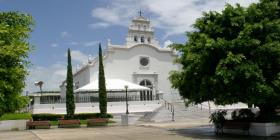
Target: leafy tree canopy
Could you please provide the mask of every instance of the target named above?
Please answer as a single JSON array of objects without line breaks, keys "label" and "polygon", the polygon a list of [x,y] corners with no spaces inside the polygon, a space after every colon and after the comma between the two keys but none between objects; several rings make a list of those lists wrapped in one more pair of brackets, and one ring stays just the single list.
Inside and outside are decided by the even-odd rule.
[{"label": "leafy tree canopy", "polygon": [[217,104],[222,105],[240,102],[257,105],[263,111],[268,111],[273,112],[276,107],[280,104],[280,20],[280,4],[279,0],[262,0],[258,3],[252,4],[247,8],[242,7],[238,4],[234,6],[227,4],[222,12],[217,12],[213,11],[203,14],[203,17],[197,19],[194,25],[195,31],[187,33],[188,41],[186,44],[174,44],[173,46],[181,54],[177,61],[182,65],[182,71],[171,71],[170,79],[174,88],[179,89],[180,94],[191,102],[200,103],[204,101],[213,101]]},{"label": "leafy tree canopy", "polygon": [[0,12],[0,117],[4,113],[9,112],[13,112],[20,108],[25,106],[28,100],[21,96],[22,91],[25,85],[24,81],[27,74],[27,70],[26,68],[29,63],[27,59],[28,57],[28,53],[32,48],[28,41],[29,34],[32,30],[33,26],[33,18],[29,15],[17,12]]}]

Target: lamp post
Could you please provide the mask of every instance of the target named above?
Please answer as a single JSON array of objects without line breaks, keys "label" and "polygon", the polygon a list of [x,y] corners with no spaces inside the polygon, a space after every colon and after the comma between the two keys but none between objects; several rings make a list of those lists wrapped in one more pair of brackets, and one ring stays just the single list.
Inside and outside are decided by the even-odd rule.
[{"label": "lamp post", "polygon": [[41,95],[42,97],[42,91],[43,81],[39,81],[34,83],[35,86],[39,86]]},{"label": "lamp post", "polygon": [[125,85],[124,88],[125,88],[126,96],[126,114],[129,114],[128,109],[128,98],[127,93],[128,85]]}]

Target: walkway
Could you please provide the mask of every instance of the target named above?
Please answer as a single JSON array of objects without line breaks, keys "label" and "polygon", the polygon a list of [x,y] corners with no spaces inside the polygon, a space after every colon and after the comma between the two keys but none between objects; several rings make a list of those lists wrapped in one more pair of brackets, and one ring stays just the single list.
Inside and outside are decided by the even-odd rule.
[{"label": "walkway", "polygon": [[82,128],[68,129],[57,129],[59,128],[52,129],[42,130],[44,129],[39,130],[13,131],[4,131],[0,132],[0,140],[90,140],[94,139],[111,140],[187,140],[198,139],[217,140],[215,139],[224,140],[254,140],[261,139],[272,140],[276,140],[280,138],[278,137],[263,138],[261,137],[237,136],[227,135],[220,136],[216,136],[213,131],[213,128],[209,126],[186,127],[182,129],[176,129],[162,128],[142,126],[110,126],[108,127]]}]

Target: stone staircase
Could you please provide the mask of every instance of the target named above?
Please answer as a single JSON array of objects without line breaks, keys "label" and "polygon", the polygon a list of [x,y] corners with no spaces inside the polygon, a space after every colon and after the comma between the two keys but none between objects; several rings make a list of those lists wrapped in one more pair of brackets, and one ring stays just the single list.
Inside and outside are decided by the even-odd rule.
[{"label": "stone staircase", "polygon": [[[178,100],[172,103],[172,104],[174,107],[174,120],[177,122],[181,122],[203,120],[208,120],[210,114],[208,110],[200,107],[200,105],[194,105],[187,107],[185,107],[183,100]],[[172,116],[171,107],[170,105],[168,110],[168,105],[165,105],[163,100],[163,106],[160,108],[153,112],[147,113],[138,120],[139,123],[144,122],[168,122],[172,121]]]},{"label": "stone staircase", "polygon": [[163,106],[159,108],[153,112],[149,112],[145,113],[142,117],[140,117],[138,121],[141,122],[155,122],[155,121],[151,119],[155,117],[155,115],[157,115],[164,107]]}]

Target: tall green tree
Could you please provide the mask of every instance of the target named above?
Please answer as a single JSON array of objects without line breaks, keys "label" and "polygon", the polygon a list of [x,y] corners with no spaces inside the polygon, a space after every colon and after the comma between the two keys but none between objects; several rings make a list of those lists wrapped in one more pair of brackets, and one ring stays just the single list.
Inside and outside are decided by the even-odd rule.
[{"label": "tall green tree", "polygon": [[18,12],[0,12],[0,116],[7,112],[13,112],[27,105],[28,99],[21,96],[22,91],[25,86],[25,79],[28,73],[27,71],[27,67],[29,64],[28,58],[28,54],[32,49],[31,45],[28,41],[31,32],[34,24],[31,16],[30,15]]},{"label": "tall green tree", "polygon": [[75,111],[75,103],[74,99],[73,84],[73,76],[72,71],[71,56],[71,52],[69,48],[68,51],[68,61],[67,70],[66,87],[66,104],[67,114],[67,118],[71,119],[72,118],[73,118]]},{"label": "tall green tree", "polygon": [[105,76],[104,72],[103,59],[102,52],[101,43],[99,43],[99,107],[101,115],[101,116],[106,117],[107,115],[107,94],[106,87]]},{"label": "tall green tree", "polygon": [[174,44],[173,46],[181,54],[177,61],[182,65],[182,71],[171,71],[170,79],[174,88],[179,89],[180,94],[189,100],[189,102],[200,103],[204,101],[213,101],[219,105],[233,104],[239,102],[250,104],[254,104],[260,108],[260,113],[262,118],[267,119],[271,118],[275,112],[275,108],[280,105],[280,17],[280,5],[279,0],[260,0],[260,2],[255,4],[251,4],[247,9],[237,4],[236,6],[226,5],[222,12],[212,12],[204,13],[202,18],[197,19],[194,25],[195,31],[187,33],[188,41],[186,44]]}]

